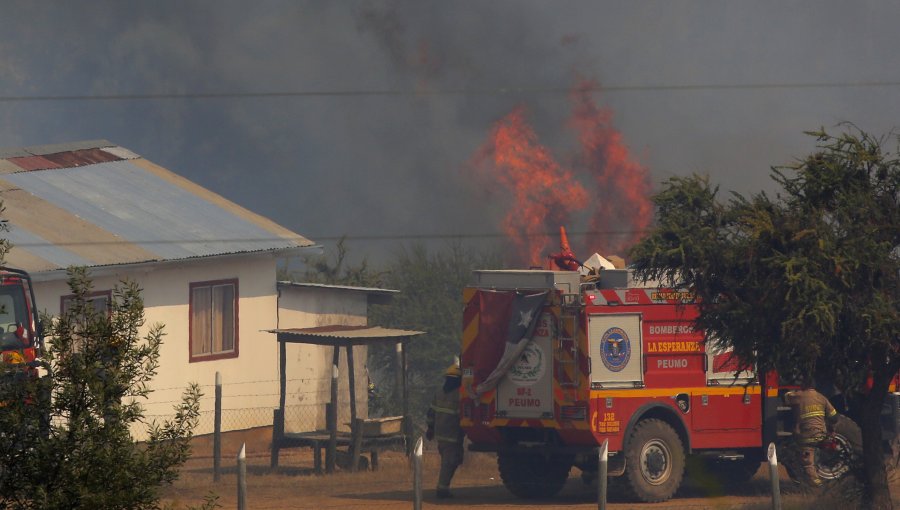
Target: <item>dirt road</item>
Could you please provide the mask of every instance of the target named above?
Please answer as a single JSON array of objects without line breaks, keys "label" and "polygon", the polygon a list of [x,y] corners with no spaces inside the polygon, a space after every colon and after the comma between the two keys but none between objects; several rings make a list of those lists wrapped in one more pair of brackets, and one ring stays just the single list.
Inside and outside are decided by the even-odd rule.
[{"label": "dirt road", "polygon": [[[273,472],[268,467],[268,453],[248,454],[248,507],[254,510],[326,509],[372,509],[412,508],[413,494],[412,474],[405,457],[399,454],[386,454],[381,457],[379,470],[356,473],[339,472],[325,477],[311,474],[312,461],[309,454],[301,451],[288,451],[282,457],[279,469]],[[454,498],[450,500],[435,500],[433,490],[439,465],[436,454],[426,452],[424,475],[424,509],[477,508],[483,510],[530,508],[568,510],[597,508],[596,490],[583,484],[576,468],[560,495],[548,501],[530,501],[515,498],[503,487],[498,475],[494,458],[488,455],[470,454],[454,480]],[[609,510],[640,509],[730,509],[761,510],[771,508],[770,483],[765,469],[761,469],[753,480],[741,487],[726,492],[720,487],[694,483],[683,488],[676,497],[667,502],[649,505],[610,499]],[[219,483],[212,483],[212,460],[208,457],[193,458],[185,467],[180,480],[166,492],[166,500],[177,505],[198,505],[210,493],[216,494],[223,509],[236,508],[236,473],[234,457],[229,454],[223,464],[228,466]],[[805,508],[845,510],[852,509],[836,494],[825,494],[815,497],[799,493],[784,478],[783,483],[787,492],[783,497],[785,510]]]}]

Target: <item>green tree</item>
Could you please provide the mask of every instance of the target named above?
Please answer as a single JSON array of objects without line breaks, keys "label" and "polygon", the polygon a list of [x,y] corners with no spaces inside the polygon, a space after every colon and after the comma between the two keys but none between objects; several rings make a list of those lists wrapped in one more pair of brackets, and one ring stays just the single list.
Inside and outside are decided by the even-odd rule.
[{"label": "green tree", "polygon": [[379,287],[382,282],[382,273],[370,266],[368,261],[365,257],[358,265],[351,264],[348,259],[349,250],[345,243],[346,237],[342,237],[337,243],[333,253],[326,252],[321,255],[302,257],[303,268],[302,272],[291,271],[287,266],[279,269],[277,277],[279,280],[338,285],[373,287]]},{"label": "green tree", "polygon": [[[472,282],[472,271],[476,269],[495,269],[503,267],[500,255],[489,251],[480,252],[457,243],[447,245],[439,251],[431,253],[421,244],[402,248],[389,265],[385,273],[384,286],[400,291],[391,304],[374,308],[373,321],[382,326],[424,331],[425,335],[413,338],[408,344],[407,360],[410,385],[410,413],[415,420],[424,420],[424,414],[437,387],[442,384],[444,371],[460,353],[462,330],[462,289]],[[398,414],[400,399],[394,394],[397,366],[396,353],[391,345],[370,348],[368,366],[382,368],[372,374],[378,389],[374,405],[376,409],[387,414]]]},{"label": "green tree", "polygon": [[[148,385],[157,371],[163,325],[152,325],[143,337],[144,309],[137,284],[126,282],[114,289],[109,312],[95,310],[87,298],[92,287],[84,267],[69,270],[69,285],[74,296],[68,309],[57,319],[47,320],[49,347],[44,358],[49,375],[37,379],[20,365],[4,365],[0,392],[0,488],[0,508],[33,509],[124,509],[159,508],[160,487],[173,481],[189,453],[189,441],[198,417],[200,392],[197,385],[190,385],[174,411],[174,417],[161,424],[145,422],[141,403],[151,391]],[[147,431],[147,441],[137,443],[130,433],[142,427]]]},{"label": "green tree", "polygon": [[[718,190],[705,177],[672,178],[655,197],[657,226],[630,253],[639,276],[693,289],[701,302],[697,326],[707,331],[707,338],[733,348],[746,367],[755,365],[761,373],[773,369],[785,376],[825,373],[850,397],[858,411],[864,441],[863,491],[869,508],[891,508],[891,502],[882,456],[879,416],[891,379],[900,370],[898,299],[900,259],[900,165],[896,153],[882,150],[883,141],[852,128],[836,137],[821,130],[810,134],[818,139],[817,151],[794,164],[773,169],[772,177],[781,189],[774,198],[762,193],[746,198],[734,193],[726,203],[718,200]],[[871,389],[864,388],[866,379],[871,378]]]}]

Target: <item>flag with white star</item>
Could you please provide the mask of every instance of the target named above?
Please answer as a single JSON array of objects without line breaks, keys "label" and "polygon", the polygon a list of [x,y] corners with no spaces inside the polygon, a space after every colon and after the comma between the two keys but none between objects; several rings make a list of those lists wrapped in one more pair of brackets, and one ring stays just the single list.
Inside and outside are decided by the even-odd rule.
[{"label": "flag with white star", "polygon": [[488,376],[478,384],[475,390],[477,394],[482,394],[495,388],[500,379],[505,375],[518,359],[530,341],[548,291],[533,293],[501,291],[507,293],[505,297],[510,298],[508,307],[501,310],[496,308],[490,309],[483,306],[481,310],[481,320],[489,319],[502,323],[502,318],[497,314],[507,314],[505,333],[497,336],[496,341],[505,341],[502,353],[496,365]]}]

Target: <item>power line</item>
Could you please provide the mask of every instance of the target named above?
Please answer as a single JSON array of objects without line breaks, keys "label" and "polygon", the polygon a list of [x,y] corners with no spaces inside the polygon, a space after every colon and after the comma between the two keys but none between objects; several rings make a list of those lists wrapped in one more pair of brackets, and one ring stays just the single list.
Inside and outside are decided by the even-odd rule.
[{"label": "power line", "polygon": [[900,81],[860,81],[854,82],[764,83],[732,84],[670,84],[648,85],[616,85],[581,88],[563,87],[504,87],[425,89],[420,90],[402,89],[313,90],[254,92],[207,92],[104,94],[28,95],[14,95],[0,96],[0,102],[53,102],[76,101],[134,101],[143,100],[218,99],[330,97],[375,97],[382,96],[395,97],[499,95],[513,95],[536,94],[565,95],[577,90],[593,92],[695,91],[736,90],[858,88],[893,87],[900,86]]},{"label": "power line", "polygon": [[[402,234],[392,235],[388,234],[380,235],[316,236],[309,236],[318,242],[322,240],[333,241],[340,240],[342,237],[349,241],[412,240],[479,239],[493,239],[511,237],[504,233],[495,233],[443,234]],[[567,236],[610,235],[624,235],[647,232],[642,230],[574,231],[567,231]],[[518,237],[530,238],[539,237],[555,237],[559,235],[558,231],[546,232],[520,233]]]},{"label": "power line", "polygon": [[[296,241],[338,241],[342,239],[346,241],[383,241],[428,240],[483,239],[497,239],[510,237],[503,233],[473,233],[461,234],[392,234],[370,235],[336,235],[314,236],[292,238],[278,237],[256,238],[238,238],[207,240],[190,239],[180,240],[175,239],[157,240],[125,240],[103,241],[77,241],[53,243],[49,242],[31,242],[13,243],[16,247],[28,248],[52,246],[65,247],[94,246],[104,246],[152,244],[188,244],[253,243],[268,243],[287,240]],[[628,235],[646,233],[646,230],[610,230],[608,231],[567,231],[568,237],[612,235]],[[546,232],[520,233],[518,237],[528,238],[555,237],[559,235],[558,231]],[[0,239],[4,236],[0,232]]]}]

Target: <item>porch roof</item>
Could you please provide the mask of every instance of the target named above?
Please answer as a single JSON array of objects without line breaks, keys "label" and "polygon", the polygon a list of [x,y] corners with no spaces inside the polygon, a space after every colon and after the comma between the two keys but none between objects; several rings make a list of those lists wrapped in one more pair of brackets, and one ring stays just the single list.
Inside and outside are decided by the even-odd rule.
[{"label": "porch roof", "polygon": [[424,334],[424,331],[396,329],[377,326],[359,326],[332,325],[308,328],[292,328],[268,330],[268,332],[276,334],[278,342],[313,344],[317,345],[336,346],[368,345],[386,342],[403,342],[410,338]]}]

